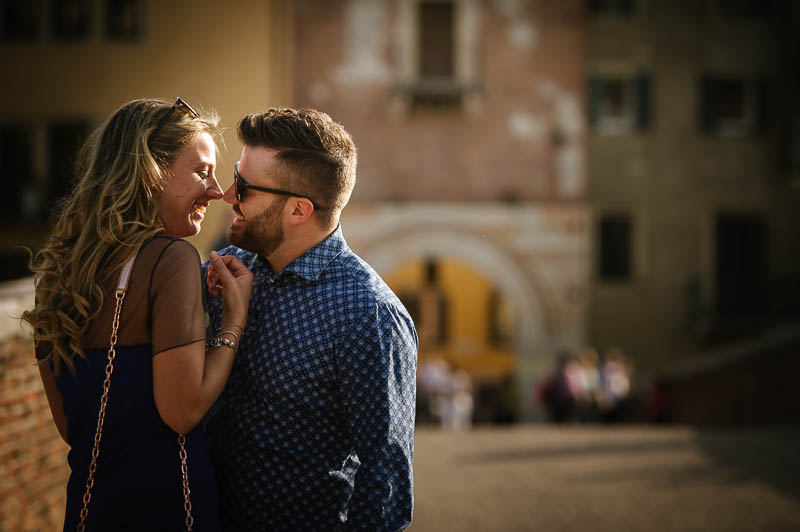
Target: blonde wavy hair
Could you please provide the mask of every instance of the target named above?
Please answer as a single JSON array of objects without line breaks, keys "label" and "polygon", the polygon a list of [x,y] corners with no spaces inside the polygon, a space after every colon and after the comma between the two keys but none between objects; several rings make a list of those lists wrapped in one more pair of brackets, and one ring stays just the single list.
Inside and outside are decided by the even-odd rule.
[{"label": "blonde wavy hair", "polygon": [[43,247],[30,257],[29,266],[35,276],[36,306],[20,317],[33,327],[35,345],[46,344],[49,354],[44,361],[53,361],[55,373],[59,373],[62,362],[75,372],[74,355],[84,356],[81,340],[91,321],[100,311],[104,302],[102,283],[124,263],[148,239],[165,230],[158,216],[160,197],[169,176],[169,166],[201,132],[209,132],[217,144],[221,139],[216,112],[203,111],[198,119],[184,107],[156,99],[141,99],[126,103],[116,111],[91,135],[78,154],[76,183],[73,190],[59,202],[52,231]]}]

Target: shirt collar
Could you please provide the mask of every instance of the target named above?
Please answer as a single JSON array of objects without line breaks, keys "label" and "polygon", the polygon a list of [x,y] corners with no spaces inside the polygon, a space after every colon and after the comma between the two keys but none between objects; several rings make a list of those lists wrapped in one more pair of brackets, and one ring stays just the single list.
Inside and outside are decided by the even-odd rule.
[{"label": "shirt collar", "polygon": [[304,253],[293,261],[282,271],[280,275],[284,275],[288,272],[308,280],[315,281],[332,261],[348,248],[346,243],[342,234],[341,225],[338,225],[336,229],[324,240]]}]

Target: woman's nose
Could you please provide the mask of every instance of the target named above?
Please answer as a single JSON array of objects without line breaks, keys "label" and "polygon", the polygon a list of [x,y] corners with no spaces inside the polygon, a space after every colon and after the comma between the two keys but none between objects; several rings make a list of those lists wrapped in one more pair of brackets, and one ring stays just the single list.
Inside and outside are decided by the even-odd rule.
[{"label": "woman's nose", "polygon": [[220,185],[215,176],[212,176],[210,180],[209,179],[209,184],[207,188],[207,194],[210,198],[215,199],[221,199],[223,195],[222,189]]}]

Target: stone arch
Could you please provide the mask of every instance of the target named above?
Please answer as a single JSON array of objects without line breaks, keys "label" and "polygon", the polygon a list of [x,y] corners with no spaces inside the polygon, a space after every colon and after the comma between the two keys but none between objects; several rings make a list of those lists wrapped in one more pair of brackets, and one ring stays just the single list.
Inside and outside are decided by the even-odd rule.
[{"label": "stone arch", "polygon": [[381,239],[359,249],[360,254],[378,273],[385,274],[408,260],[419,260],[434,256],[460,259],[491,280],[512,302],[518,316],[513,349],[517,362],[517,383],[523,420],[535,419],[535,415],[530,401],[531,389],[545,362],[536,356],[550,352],[552,328],[542,289],[510,255],[479,234],[463,230],[444,228],[408,228],[400,234],[383,234]]}]

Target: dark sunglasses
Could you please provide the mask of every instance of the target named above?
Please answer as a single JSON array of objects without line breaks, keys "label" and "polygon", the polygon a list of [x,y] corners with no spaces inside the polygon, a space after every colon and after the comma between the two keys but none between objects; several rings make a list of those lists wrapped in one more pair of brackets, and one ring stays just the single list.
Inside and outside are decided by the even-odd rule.
[{"label": "dark sunglasses", "polygon": [[185,101],[181,98],[177,97],[176,101],[169,110],[159,122],[155,129],[153,131],[150,136],[150,140],[156,137],[162,127],[166,124],[169,119],[173,114],[177,108],[182,106],[190,113],[196,118],[200,118],[200,115]]},{"label": "dark sunglasses", "polygon": [[302,198],[309,200],[313,206],[315,210],[319,210],[321,207],[308,197],[303,195],[279,189],[254,185],[247,182],[238,172],[239,162],[236,162],[234,166],[234,173],[235,193],[237,201],[242,202],[244,199],[245,191],[249,189],[281,195]]}]

